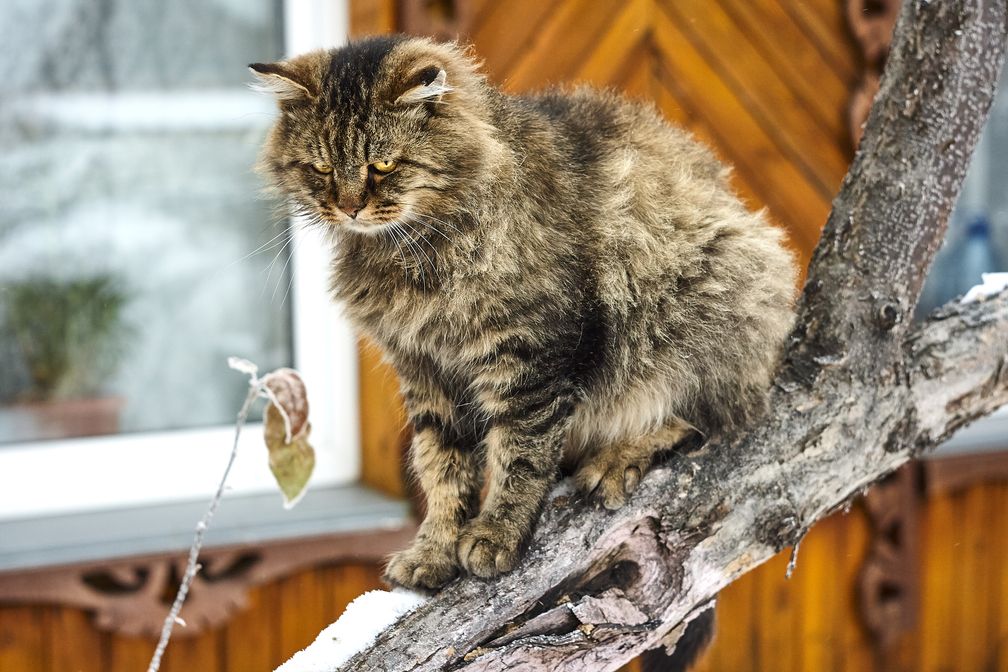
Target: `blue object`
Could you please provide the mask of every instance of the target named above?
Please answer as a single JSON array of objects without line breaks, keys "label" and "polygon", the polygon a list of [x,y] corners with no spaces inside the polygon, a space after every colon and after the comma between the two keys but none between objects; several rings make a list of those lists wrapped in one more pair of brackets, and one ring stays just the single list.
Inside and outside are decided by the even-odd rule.
[{"label": "blue object", "polygon": [[[999,270],[992,245],[990,222],[986,214],[978,214],[968,220],[962,233],[949,240],[949,245],[940,251],[928,277],[916,312],[918,316],[924,316],[935,308],[965,293],[972,287],[981,283],[981,273]],[[952,228],[962,227],[965,216],[953,214]]]},{"label": "blue object", "polygon": [[955,276],[952,298],[964,294],[972,287],[981,283],[981,273],[997,271],[997,264],[993,254],[990,232],[990,223],[985,215],[979,215],[970,222],[960,246],[960,252],[953,268]]}]

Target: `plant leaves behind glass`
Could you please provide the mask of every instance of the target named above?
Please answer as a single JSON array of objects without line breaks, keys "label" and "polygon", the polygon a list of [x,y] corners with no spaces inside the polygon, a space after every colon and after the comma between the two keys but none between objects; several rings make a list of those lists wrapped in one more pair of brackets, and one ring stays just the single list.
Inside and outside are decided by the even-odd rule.
[{"label": "plant leaves behind glass", "polygon": [[123,314],[129,298],[119,279],[105,274],[93,277],[62,280],[45,277],[34,277],[4,285],[0,290],[0,306],[5,328],[19,348],[30,379],[30,387],[19,394],[27,400],[85,397],[95,395],[115,369],[126,343],[133,334],[123,322]]},{"label": "plant leaves behind glass", "polygon": [[262,380],[263,387],[267,390],[269,400],[264,413],[264,438],[269,454],[269,465],[284,497],[284,508],[292,508],[304,494],[315,464],[314,450],[309,442],[310,428],[308,421],[308,403],[305,385],[296,371],[284,368],[267,374]]}]

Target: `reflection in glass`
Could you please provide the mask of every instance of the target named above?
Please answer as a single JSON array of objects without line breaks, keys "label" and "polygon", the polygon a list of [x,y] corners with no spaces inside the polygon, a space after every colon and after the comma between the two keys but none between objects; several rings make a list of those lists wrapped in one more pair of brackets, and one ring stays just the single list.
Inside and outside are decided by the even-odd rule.
[{"label": "reflection in glass", "polygon": [[0,5],[0,67],[5,89],[0,109],[0,443],[48,438],[229,424],[244,395],[245,381],[225,368],[228,354],[255,359],[265,370],[291,363],[286,226],[257,195],[260,182],[252,172],[256,152],[273,113],[272,103],[247,90],[247,63],[281,56],[280,8],[274,0],[9,0]]}]

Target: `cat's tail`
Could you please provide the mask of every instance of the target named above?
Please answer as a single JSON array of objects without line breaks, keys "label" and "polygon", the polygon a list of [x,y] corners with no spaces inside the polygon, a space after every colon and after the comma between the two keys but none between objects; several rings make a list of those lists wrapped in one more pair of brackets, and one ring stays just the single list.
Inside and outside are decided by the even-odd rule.
[{"label": "cat's tail", "polygon": [[640,659],[642,672],[685,672],[690,669],[713,639],[716,624],[714,603],[713,599],[709,607],[690,622],[670,653],[664,644],[641,655]]}]

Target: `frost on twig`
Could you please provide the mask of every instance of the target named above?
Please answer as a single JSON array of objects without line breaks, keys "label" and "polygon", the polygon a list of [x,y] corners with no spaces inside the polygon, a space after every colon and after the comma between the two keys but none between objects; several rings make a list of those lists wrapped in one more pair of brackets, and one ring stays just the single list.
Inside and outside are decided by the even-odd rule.
[{"label": "frost on twig", "polygon": [[159,641],[148,667],[148,672],[157,672],[175,624],[186,626],[180,613],[193,580],[201,567],[198,560],[206,532],[222,498],[226,482],[237,455],[240,434],[253,404],[259,398],[269,399],[264,415],[264,437],[269,453],[269,464],[283,494],[285,509],[293,506],[303,495],[314,466],[314,452],[307,439],[310,429],[306,388],[298,373],[284,367],[259,378],[257,365],[245,359],[230,356],[228,366],[249,376],[249,389],[237,416],[231,453],[217,489],[204,516],[197,524],[194,539],[189,551],[187,565],[174,601],[163,625]]}]

